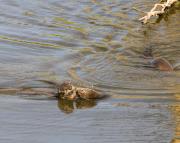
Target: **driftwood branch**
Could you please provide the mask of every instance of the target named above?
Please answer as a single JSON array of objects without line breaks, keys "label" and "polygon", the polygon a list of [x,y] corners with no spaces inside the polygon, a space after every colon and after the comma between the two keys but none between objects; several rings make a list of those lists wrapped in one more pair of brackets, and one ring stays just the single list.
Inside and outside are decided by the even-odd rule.
[{"label": "driftwood branch", "polygon": [[160,3],[155,4],[153,8],[148,12],[147,12],[145,16],[139,19],[141,21],[145,24],[146,24],[149,19],[153,16],[157,16],[163,14],[167,8],[171,7],[174,3],[178,1],[179,0],[167,0],[166,2]]}]

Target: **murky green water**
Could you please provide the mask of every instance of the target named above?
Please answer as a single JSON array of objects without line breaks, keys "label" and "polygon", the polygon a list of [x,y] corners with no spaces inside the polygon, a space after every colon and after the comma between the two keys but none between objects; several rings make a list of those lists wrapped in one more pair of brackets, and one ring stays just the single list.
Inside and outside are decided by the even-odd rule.
[{"label": "murky green water", "polygon": [[179,69],[172,72],[164,72],[150,67],[149,60],[143,57],[143,53],[147,50],[151,50],[154,57],[162,57],[170,61],[173,65],[177,65],[180,61],[180,31],[179,27],[180,21],[180,14],[178,8],[170,11],[171,15],[162,19],[159,23],[143,26],[137,19],[143,15],[132,8],[135,7],[145,11],[150,9],[154,3],[153,1],[139,0],[114,0],[110,1],[104,0],[85,0],[81,1],[77,0],[45,0],[33,0],[29,1],[19,0],[1,0],[0,9],[0,88],[8,88],[33,87],[37,88],[50,86],[36,81],[40,79],[60,82],[69,79],[80,84],[91,86],[110,95],[110,98],[96,102],[79,101],[78,103],[67,103],[63,101],[51,100],[34,100],[30,96],[8,93],[8,95],[0,92],[0,142],[5,143],[33,142],[40,143],[48,142],[57,143],[61,142],[68,143],[97,143],[105,142],[140,143],[180,143],[180,74]]}]

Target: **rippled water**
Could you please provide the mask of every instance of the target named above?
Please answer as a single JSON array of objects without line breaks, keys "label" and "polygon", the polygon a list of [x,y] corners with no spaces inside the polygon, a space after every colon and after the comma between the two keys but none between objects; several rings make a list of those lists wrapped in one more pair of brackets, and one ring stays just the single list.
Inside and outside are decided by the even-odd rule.
[{"label": "rippled water", "polygon": [[179,69],[171,72],[160,71],[151,67],[149,63],[149,59],[143,57],[143,53],[148,50],[152,51],[153,57],[162,57],[168,60],[174,66],[180,62],[180,28],[179,30],[180,19],[179,6],[169,11],[169,15],[154,23],[143,25],[137,19],[144,15],[137,11],[135,11],[133,7],[146,11],[150,9],[154,3],[153,1],[139,0],[114,0],[110,1],[104,0],[85,0],[81,1],[77,0],[48,0],[44,1],[40,0],[33,0],[29,1],[19,0],[1,0],[0,9],[0,88],[8,88],[33,87],[37,88],[50,86],[36,81],[38,80],[62,81],[69,79],[79,84],[93,87],[110,95],[108,99],[95,102],[80,101],[76,103],[52,100],[33,100],[21,95],[11,96],[15,94],[10,92],[0,94],[0,122],[1,126],[0,133],[0,139],[2,143],[21,142],[35,142],[39,143],[50,142],[57,143],[61,142],[70,143],[75,142],[82,143],[86,142],[90,143],[101,142],[145,143],[149,142],[154,143],[176,143],[180,142],[180,107],[179,103],[180,97],[180,74]]}]

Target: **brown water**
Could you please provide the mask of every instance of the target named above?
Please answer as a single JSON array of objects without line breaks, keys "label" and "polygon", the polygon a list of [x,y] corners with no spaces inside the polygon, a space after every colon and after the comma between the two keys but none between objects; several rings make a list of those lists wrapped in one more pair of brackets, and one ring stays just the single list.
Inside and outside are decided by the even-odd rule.
[{"label": "brown water", "polygon": [[69,79],[80,84],[93,87],[110,95],[110,98],[99,101],[79,101],[75,103],[63,101],[49,100],[40,100],[47,98],[43,94],[35,97],[11,93],[0,93],[0,143],[19,143],[24,142],[29,143],[33,142],[38,143],[57,143],[61,142],[66,143],[101,143],[105,142],[120,143],[180,143],[180,73],[178,68],[172,72],[165,72],[152,68],[149,64],[149,59],[145,59],[143,56],[144,51],[151,50],[154,57],[162,57],[170,61],[173,65],[177,65],[180,61],[180,31],[179,27],[180,21],[180,15],[178,7],[170,11],[170,16],[166,16],[155,24],[142,25],[137,19],[143,15],[132,8],[134,7],[146,11],[152,7],[154,1],[140,0],[85,0],[81,1],[77,0],[45,0],[33,0],[29,1],[17,0],[1,0],[0,9],[0,87],[4,88],[35,87],[33,88],[48,87],[50,86],[37,81],[38,79],[63,82],[61,81]]}]

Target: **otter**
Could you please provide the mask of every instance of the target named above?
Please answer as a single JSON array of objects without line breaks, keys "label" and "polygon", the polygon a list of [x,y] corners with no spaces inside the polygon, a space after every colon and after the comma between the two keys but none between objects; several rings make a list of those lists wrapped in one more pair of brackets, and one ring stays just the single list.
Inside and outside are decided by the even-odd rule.
[{"label": "otter", "polygon": [[93,89],[82,87],[74,86],[71,82],[67,81],[63,82],[63,83],[59,85],[58,92],[59,96],[57,97],[65,99],[74,100],[81,98],[82,99],[99,99],[105,97],[103,96],[106,96],[101,93],[97,91],[96,91]]},{"label": "otter", "polygon": [[89,100],[90,99],[99,99],[107,97],[108,96],[94,89],[89,88],[85,87],[82,87],[74,85],[71,81],[65,81],[62,83],[61,84],[56,82],[43,80],[38,80],[38,81],[47,83],[53,85],[57,90],[56,97],[58,98],[70,100],[85,99]]}]

